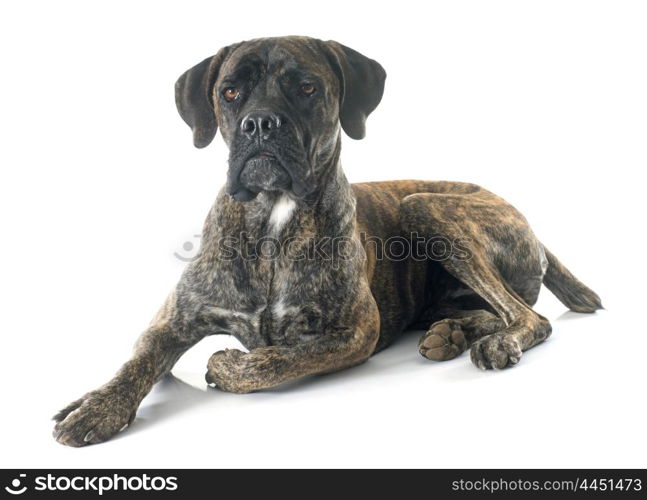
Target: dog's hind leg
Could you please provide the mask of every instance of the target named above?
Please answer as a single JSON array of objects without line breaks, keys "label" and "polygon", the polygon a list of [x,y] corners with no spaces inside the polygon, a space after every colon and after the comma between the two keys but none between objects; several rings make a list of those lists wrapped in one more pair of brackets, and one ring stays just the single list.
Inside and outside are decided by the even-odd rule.
[{"label": "dog's hind leg", "polygon": [[443,361],[452,359],[461,354],[478,339],[504,329],[506,325],[501,318],[486,310],[471,310],[467,311],[457,311],[453,313],[449,313],[447,317],[433,323],[419,341],[419,352],[428,359],[436,361]]},{"label": "dog's hind leg", "polygon": [[[528,283],[541,282],[545,265],[542,261],[542,248],[521,214],[503,200],[484,190],[480,190],[472,194],[430,193],[419,193],[408,196],[401,203],[402,226],[406,231],[417,232],[427,236],[440,235],[452,241],[460,240],[469,250],[466,254],[452,255],[440,262],[444,269],[484,299],[496,312],[503,323],[502,329],[476,340],[471,349],[472,362],[481,369],[500,368],[515,364],[519,361],[523,352],[547,338],[551,332],[550,322],[529,307],[536,297],[522,298],[509,283],[515,284],[521,294],[529,289],[538,290],[538,286],[529,287]],[[467,346],[462,343],[459,348]]]}]

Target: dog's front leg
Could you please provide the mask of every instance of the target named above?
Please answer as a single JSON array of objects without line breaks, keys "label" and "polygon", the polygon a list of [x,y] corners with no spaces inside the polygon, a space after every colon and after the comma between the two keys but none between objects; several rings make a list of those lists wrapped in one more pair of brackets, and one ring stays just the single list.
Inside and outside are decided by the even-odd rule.
[{"label": "dog's front leg", "polygon": [[54,418],[56,424],[53,433],[56,440],[63,444],[76,447],[106,441],[131,423],[142,400],[158,380],[170,371],[181,355],[203,337],[195,332],[177,306],[177,300],[173,292],[150,326],[138,339],[132,357],[124,364],[110,381],[98,389],[88,393],[59,412]]},{"label": "dog's front leg", "polygon": [[361,363],[370,357],[374,350],[379,336],[379,317],[376,306],[371,316],[360,317],[360,324],[348,328],[338,329],[322,335],[317,339],[292,346],[273,346],[256,348],[247,353],[234,349],[215,352],[209,360],[205,378],[210,385],[233,393],[246,393],[273,387],[285,382],[310,375],[332,372]]}]

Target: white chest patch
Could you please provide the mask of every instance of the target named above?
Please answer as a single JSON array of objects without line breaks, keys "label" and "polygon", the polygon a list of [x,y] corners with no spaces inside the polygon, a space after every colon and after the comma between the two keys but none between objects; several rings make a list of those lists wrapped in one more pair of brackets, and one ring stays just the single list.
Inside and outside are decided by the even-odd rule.
[{"label": "white chest patch", "polygon": [[287,305],[281,297],[278,301],[273,304],[272,308],[272,312],[275,320],[280,321],[284,316],[297,313],[299,309],[298,307]]},{"label": "white chest patch", "polygon": [[258,328],[260,320],[260,315],[263,309],[261,308],[253,313],[247,313],[219,307],[215,306],[210,306],[205,309],[212,315],[230,320],[237,320],[249,323],[253,328]]},{"label": "white chest patch", "polygon": [[287,195],[283,194],[275,202],[270,215],[269,222],[270,226],[273,231],[278,232],[287,222],[291,217],[296,207],[296,202]]}]

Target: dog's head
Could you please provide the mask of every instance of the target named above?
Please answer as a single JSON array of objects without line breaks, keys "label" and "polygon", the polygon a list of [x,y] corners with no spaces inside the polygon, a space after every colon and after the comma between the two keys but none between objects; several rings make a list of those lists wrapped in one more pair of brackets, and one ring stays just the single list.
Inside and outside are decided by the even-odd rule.
[{"label": "dog's head", "polygon": [[176,83],[176,102],[180,115],[192,129],[195,147],[202,148],[211,143],[219,127],[230,152],[226,192],[239,201],[253,200],[260,191],[284,191],[297,198],[304,198],[318,190],[326,169],[339,151],[339,124],[352,139],[362,139],[365,134],[365,119],[378,105],[382,97],[386,74],[380,64],[339,43],[303,37],[260,38],[229,46],[185,72]]}]

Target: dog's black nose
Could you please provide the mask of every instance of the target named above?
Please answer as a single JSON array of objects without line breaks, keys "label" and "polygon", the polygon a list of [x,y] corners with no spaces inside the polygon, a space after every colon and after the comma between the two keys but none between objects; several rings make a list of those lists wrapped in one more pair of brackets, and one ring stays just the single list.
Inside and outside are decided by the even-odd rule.
[{"label": "dog's black nose", "polygon": [[282,120],[277,114],[267,111],[255,111],[247,114],[241,121],[241,130],[249,139],[259,136],[263,139],[268,139],[271,134],[282,125]]}]

